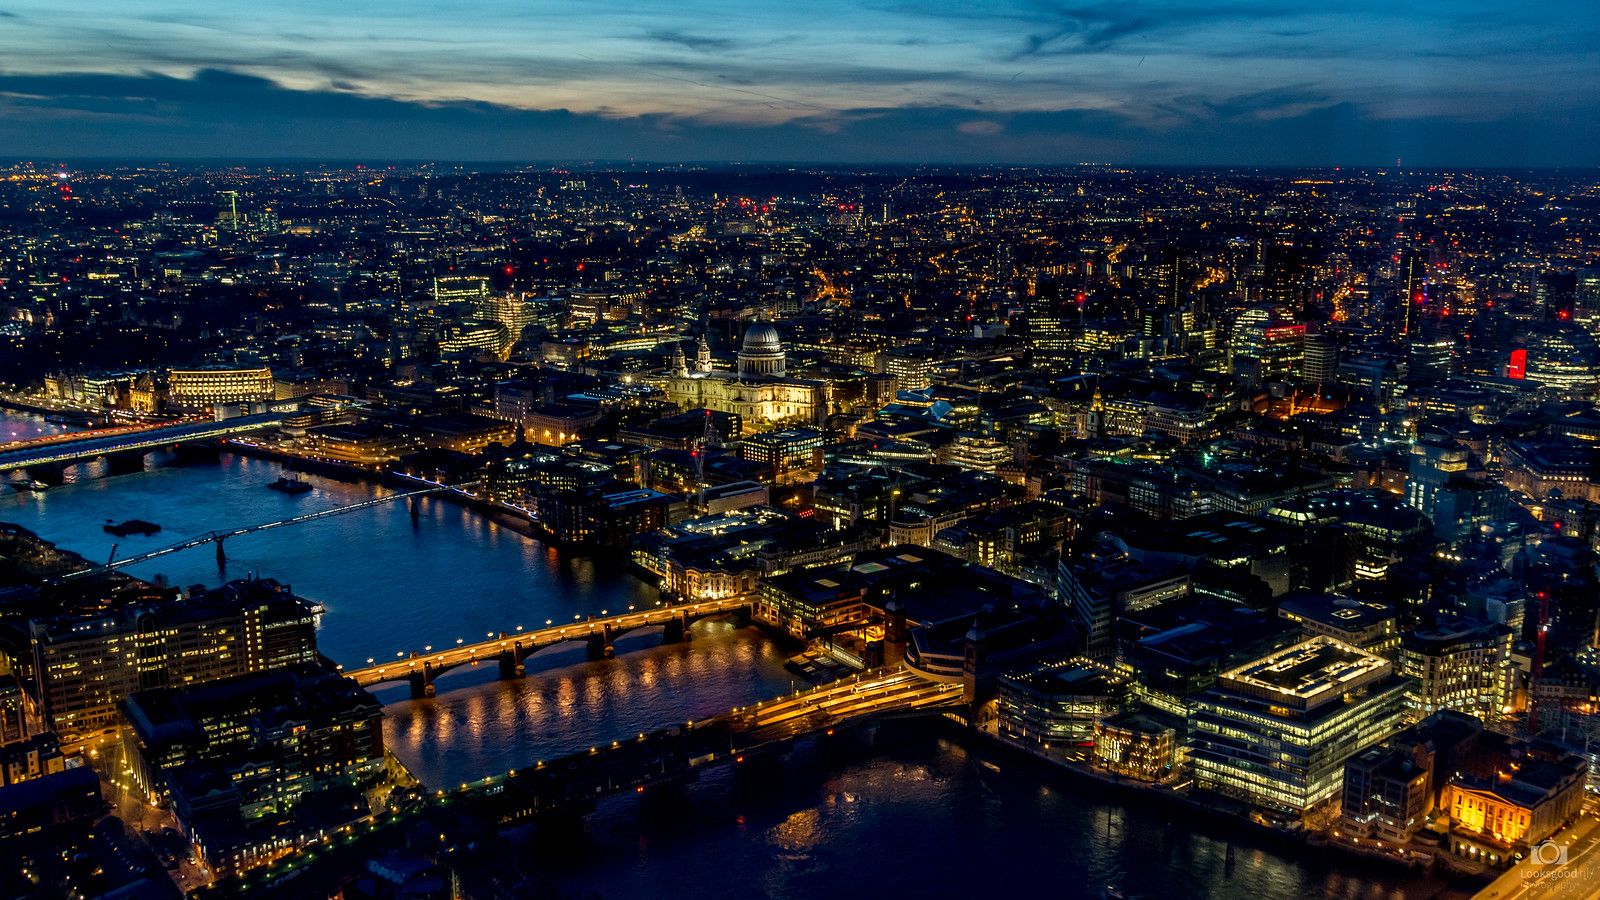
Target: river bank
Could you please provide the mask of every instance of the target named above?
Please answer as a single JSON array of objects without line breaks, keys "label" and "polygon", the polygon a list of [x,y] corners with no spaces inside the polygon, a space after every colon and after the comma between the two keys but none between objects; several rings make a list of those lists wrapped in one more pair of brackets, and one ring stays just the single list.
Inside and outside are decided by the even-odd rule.
[{"label": "river bank", "polygon": [[1432,864],[1434,860],[1403,860],[1328,841],[1318,841],[1314,832],[1277,828],[1253,817],[1247,804],[1224,797],[1183,792],[1103,772],[1087,765],[1053,756],[989,730],[968,725],[965,721],[947,720],[953,736],[972,741],[978,752],[1019,764],[1052,780],[1059,780],[1115,798],[1119,802],[1183,815],[1186,822],[1203,823],[1220,834],[1231,835],[1304,859],[1316,858],[1327,849],[1349,862],[1376,863],[1395,872],[1410,872],[1437,882],[1440,891],[1426,896],[1444,898],[1469,897],[1490,880]]}]

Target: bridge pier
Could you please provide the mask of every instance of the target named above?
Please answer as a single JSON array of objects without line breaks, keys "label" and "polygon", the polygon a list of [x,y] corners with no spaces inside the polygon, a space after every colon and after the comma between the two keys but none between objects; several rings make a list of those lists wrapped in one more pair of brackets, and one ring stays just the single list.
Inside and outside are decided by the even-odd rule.
[{"label": "bridge pier", "polygon": [[685,641],[690,638],[690,624],[686,615],[679,615],[667,621],[664,627],[663,638],[663,643],[676,643]]},{"label": "bridge pier", "polygon": [[214,540],[216,557],[217,564],[219,571],[225,571],[226,567],[226,556],[224,546],[224,538],[219,536]]},{"label": "bridge pier", "polygon": [[610,628],[606,627],[599,632],[590,635],[587,639],[587,655],[590,660],[597,660],[608,659],[614,657],[613,636]]},{"label": "bridge pier", "polygon": [[431,667],[425,665],[420,672],[414,672],[408,676],[411,699],[425,699],[434,697],[436,692]]},{"label": "bridge pier", "polygon": [[28,478],[52,486],[64,485],[66,465],[62,464],[39,464],[25,467],[25,472]]},{"label": "bridge pier", "polygon": [[509,680],[521,677],[525,674],[525,668],[520,656],[520,643],[512,649],[503,652],[498,656],[499,677],[504,680]]},{"label": "bridge pier", "polygon": [[106,455],[107,475],[135,474],[145,470],[145,451],[126,451]]},{"label": "bridge pier", "polygon": [[218,442],[214,440],[202,440],[175,444],[171,446],[174,458],[182,463],[192,462],[197,463],[214,462],[221,456],[221,448]]}]

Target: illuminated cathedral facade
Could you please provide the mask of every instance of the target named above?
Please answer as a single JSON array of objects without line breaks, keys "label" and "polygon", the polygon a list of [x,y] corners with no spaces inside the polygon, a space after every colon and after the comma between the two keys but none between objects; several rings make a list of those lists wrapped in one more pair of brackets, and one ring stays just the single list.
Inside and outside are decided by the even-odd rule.
[{"label": "illuminated cathedral facade", "polygon": [[698,339],[692,366],[680,345],[674,351],[670,370],[660,384],[669,401],[684,409],[708,409],[740,415],[747,431],[759,431],[784,422],[822,423],[827,413],[826,382],[787,377],[787,355],[777,330],[769,323],[758,321],[745,330],[738,355],[736,372],[714,371],[710,349],[703,336]]}]

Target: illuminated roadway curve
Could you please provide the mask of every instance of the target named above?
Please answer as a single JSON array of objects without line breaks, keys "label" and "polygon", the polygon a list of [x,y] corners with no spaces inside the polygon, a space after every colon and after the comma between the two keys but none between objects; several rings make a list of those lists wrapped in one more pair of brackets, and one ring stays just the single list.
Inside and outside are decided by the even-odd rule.
[{"label": "illuminated roadway curve", "polygon": [[221,421],[194,422],[161,426],[116,434],[95,436],[67,440],[53,439],[0,451],[0,473],[37,465],[65,465],[110,454],[145,451],[181,442],[203,440],[240,434],[277,426],[282,422],[283,414],[270,413],[233,418]]}]

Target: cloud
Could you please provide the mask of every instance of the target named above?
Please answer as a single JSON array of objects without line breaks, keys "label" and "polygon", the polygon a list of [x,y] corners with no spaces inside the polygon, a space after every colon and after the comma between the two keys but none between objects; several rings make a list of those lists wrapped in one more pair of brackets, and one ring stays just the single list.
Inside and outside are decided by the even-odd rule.
[{"label": "cloud", "polygon": [[714,51],[725,51],[735,47],[735,42],[729,39],[693,34],[673,29],[653,29],[646,32],[644,36],[648,41],[677,46],[703,53],[710,53]]},{"label": "cloud", "polygon": [[995,135],[1004,130],[1003,126],[997,122],[989,120],[971,120],[960,123],[956,130],[965,135]]},{"label": "cloud", "polygon": [[207,69],[185,78],[156,74],[0,74],[0,152],[9,156],[58,158],[178,158],[500,161],[595,160],[1065,164],[1086,161],[1163,164],[1342,165],[1378,164],[1400,155],[1416,165],[1593,165],[1600,161],[1600,116],[1591,105],[1568,116],[1462,122],[1441,118],[1383,119],[1354,103],[1330,103],[1314,89],[1294,86],[1215,100],[1181,95],[1151,114],[1134,115],[1111,109],[1063,109],[973,114],[969,108],[945,105],[889,106],[843,111],[816,109],[779,122],[716,121],[694,116],[585,113],[562,109],[524,109],[478,101],[412,101],[364,95],[335,87],[298,89],[234,70]]},{"label": "cloud", "polygon": [[1103,51],[1132,38],[1160,33],[1191,31],[1201,27],[1224,23],[1243,30],[1252,23],[1297,15],[1298,9],[1292,5],[1179,4],[1166,6],[1135,2],[1104,2],[1091,5],[1060,8],[1048,17],[1056,21],[1051,29],[1026,35],[1022,48],[1007,58],[1013,60],[1044,55]]}]

